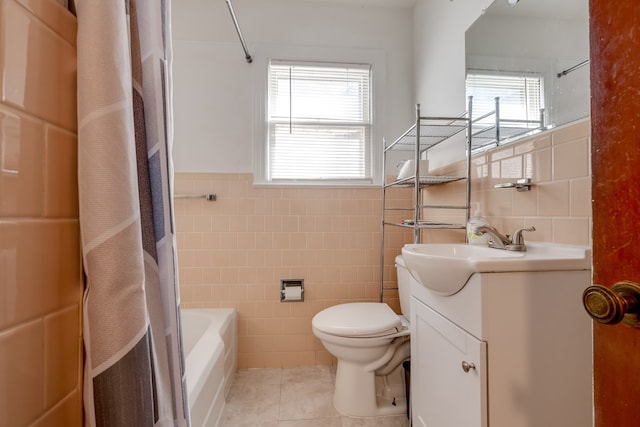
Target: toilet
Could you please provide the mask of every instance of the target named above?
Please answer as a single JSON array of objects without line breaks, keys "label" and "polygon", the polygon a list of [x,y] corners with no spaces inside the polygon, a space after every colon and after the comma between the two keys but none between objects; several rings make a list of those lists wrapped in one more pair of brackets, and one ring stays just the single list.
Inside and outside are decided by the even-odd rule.
[{"label": "toilet", "polygon": [[361,302],[340,304],[328,308],[316,314],[312,320],[312,329],[314,334],[322,343],[328,352],[338,359],[333,403],[336,409],[344,415],[356,417],[371,417],[406,413],[406,401],[404,390],[395,397],[390,391],[386,377],[410,357],[409,325],[410,313],[410,281],[414,280],[407,269],[403,259],[400,255],[395,258],[398,278],[398,286],[402,315],[398,315],[385,303]]}]

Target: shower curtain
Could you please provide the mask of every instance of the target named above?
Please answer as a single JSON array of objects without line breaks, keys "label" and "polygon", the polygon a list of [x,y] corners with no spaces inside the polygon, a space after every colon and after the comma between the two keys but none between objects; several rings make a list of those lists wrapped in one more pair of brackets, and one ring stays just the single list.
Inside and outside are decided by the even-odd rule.
[{"label": "shower curtain", "polygon": [[172,197],[172,165],[170,156],[172,138],[171,91],[170,0],[76,0],[78,24],[78,165],[80,222],[86,283],[83,310],[83,334],[85,354],[84,396],[85,426],[185,426],[189,424],[184,382],[184,365],[179,332],[179,306]]}]

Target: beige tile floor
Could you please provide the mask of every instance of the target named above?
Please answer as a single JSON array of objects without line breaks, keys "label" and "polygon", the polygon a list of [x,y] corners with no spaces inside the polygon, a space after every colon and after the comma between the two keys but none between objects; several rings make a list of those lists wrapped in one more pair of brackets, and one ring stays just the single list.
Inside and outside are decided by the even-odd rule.
[{"label": "beige tile floor", "polygon": [[282,369],[254,369],[238,371],[227,397],[225,409],[220,422],[223,427],[379,427],[409,427],[406,415],[373,418],[355,418],[343,416],[334,409],[332,401],[335,373],[334,368],[323,366]]}]

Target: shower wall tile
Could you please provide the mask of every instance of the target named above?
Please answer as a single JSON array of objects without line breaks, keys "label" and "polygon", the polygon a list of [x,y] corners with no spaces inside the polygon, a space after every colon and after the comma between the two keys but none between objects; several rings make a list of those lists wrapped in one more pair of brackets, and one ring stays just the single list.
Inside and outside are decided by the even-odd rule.
[{"label": "shower wall tile", "polygon": [[82,426],[81,390],[82,352],[80,309],[83,289],[80,249],[76,168],[77,144],[76,130],[75,49],[76,20],[57,0],[0,0],[0,379],[0,426]]},{"label": "shower wall tile", "polygon": [[77,155],[77,138],[75,134],[52,126],[47,126],[45,132],[45,155],[44,166],[45,176],[44,195],[45,217],[60,217],[71,218],[78,217]]},{"label": "shower wall tile", "polygon": [[[76,18],[66,10],[66,0],[15,0],[38,19],[42,21],[47,26],[49,30],[53,31],[61,37],[68,43],[75,46],[76,42],[76,33],[77,25]],[[58,7],[62,5],[65,7]]]},{"label": "shower wall tile", "polygon": [[54,406],[62,400],[76,388],[80,362],[80,353],[78,347],[81,335],[79,327],[79,306],[75,305],[44,317],[44,350],[45,406],[49,408]]},{"label": "shower wall tile", "polygon": [[43,321],[39,319],[21,325],[11,330],[0,332],[0,372],[2,380],[0,384],[0,415],[0,425],[9,426],[27,425],[38,417],[44,409],[43,332]]},{"label": "shower wall tile", "polygon": [[79,228],[77,220],[46,220],[36,219],[32,220],[18,219],[10,220],[0,219],[0,261],[4,267],[0,273],[0,312],[0,329],[11,327],[34,317],[43,316],[56,310],[78,303],[82,295],[79,238]]},{"label": "shower wall tile", "polygon": [[82,394],[80,389],[76,388],[74,392],[73,392],[55,406],[48,411],[35,422],[33,423],[31,427],[69,426],[83,426],[82,411]]},{"label": "shower wall tile", "polygon": [[25,115],[0,104],[0,122],[2,129],[0,136],[0,186],[2,193],[0,200],[0,216],[40,216],[43,211],[43,197],[44,176],[43,169],[44,163],[43,124]]},{"label": "shower wall tile", "polygon": [[[17,108],[29,112],[37,117],[70,130],[76,130],[76,98],[67,96],[75,92],[76,82],[76,54],[75,46],[49,29],[38,17],[31,14],[14,0],[3,0],[3,6],[2,45],[0,64],[2,68],[2,101]],[[44,74],[41,70],[48,70]]]}]

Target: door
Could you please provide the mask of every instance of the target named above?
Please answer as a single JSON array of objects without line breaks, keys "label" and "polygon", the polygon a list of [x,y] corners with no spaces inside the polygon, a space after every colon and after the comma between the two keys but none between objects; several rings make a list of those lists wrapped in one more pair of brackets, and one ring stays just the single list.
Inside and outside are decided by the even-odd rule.
[{"label": "door", "polygon": [[411,344],[412,358],[420,362],[412,364],[411,377],[411,389],[412,425],[416,427],[463,426],[468,427],[487,427],[487,371],[486,364],[487,344],[477,339],[415,298],[412,301],[412,337]]},{"label": "door", "polygon": [[[640,7],[637,0],[590,0],[592,160],[593,242],[594,282],[609,287],[616,282],[626,280],[640,282]],[[603,325],[594,323],[594,369],[595,427],[623,427],[640,425],[640,328],[635,329],[621,324]]]}]

